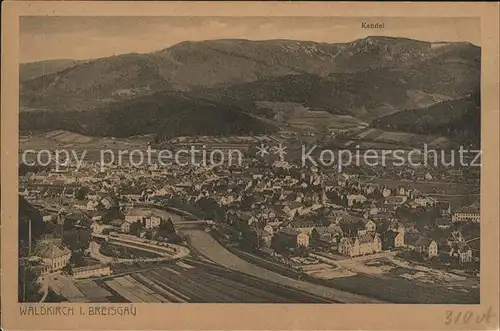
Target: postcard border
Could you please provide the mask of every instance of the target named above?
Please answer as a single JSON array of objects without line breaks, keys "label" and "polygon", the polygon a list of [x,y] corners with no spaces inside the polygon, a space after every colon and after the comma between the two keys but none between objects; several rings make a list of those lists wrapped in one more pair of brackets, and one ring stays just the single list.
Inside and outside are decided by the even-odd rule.
[{"label": "postcard border", "polygon": [[[161,3],[145,2],[67,2],[4,2],[2,14],[2,38],[1,185],[1,237],[3,245],[1,251],[2,280],[1,284],[2,326],[8,330],[53,329],[171,329],[175,330],[198,329],[253,329],[257,330],[286,329],[362,329],[379,330],[386,329],[413,330],[424,329],[447,330],[477,330],[498,328],[499,302],[499,186],[499,102],[498,98],[499,84],[499,40],[498,3],[301,3],[253,2],[249,3],[213,2],[194,3],[168,2]],[[286,16],[415,17],[477,17],[481,19],[482,43],[482,132],[483,166],[481,181],[481,246],[482,250],[481,279],[481,305],[437,305],[365,304],[354,305],[264,304],[135,304],[139,316],[99,316],[92,318],[81,316],[38,317],[32,316],[20,316],[17,300],[17,212],[18,204],[17,191],[18,119],[17,112],[19,100],[18,71],[18,45],[19,17],[25,15],[106,16]],[[461,312],[471,311],[479,316],[491,307],[496,315],[496,324],[445,324],[447,311]],[[76,310],[91,304],[72,304]]]}]

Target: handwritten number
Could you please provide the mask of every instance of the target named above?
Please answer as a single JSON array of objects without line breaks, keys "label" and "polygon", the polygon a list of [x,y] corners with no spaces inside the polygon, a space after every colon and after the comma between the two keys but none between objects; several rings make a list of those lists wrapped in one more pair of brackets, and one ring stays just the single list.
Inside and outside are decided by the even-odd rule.
[{"label": "handwritten number", "polygon": [[464,313],[462,312],[457,312],[455,315],[453,311],[446,311],[445,321],[444,321],[446,325],[455,324],[468,324],[471,320],[476,322],[478,324],[483,324],[481,323],[489,324],[492,318],[496,316],[493,312],[491,306],[487,312],[483,312],[482,314],[478,314],[475,316],[474,312],[469,310]]},{"label": "handwritten number", "polygon": [[459,312],[456,317],[455,320],[455,324],[458,324],[460,320],[460,318],[462,314],[462,312]]},{"label": "handwritten number", "polygon": [[472,317],[473,313],[471,311],[467,311],[464,316],[463,321],[466,325]]},{"label": "handwritten number", "polygon": [[452,316],[453,312],[451,311],[447,311],[446,314],[445,324],[448,325],[450,324],[452,320]]}]

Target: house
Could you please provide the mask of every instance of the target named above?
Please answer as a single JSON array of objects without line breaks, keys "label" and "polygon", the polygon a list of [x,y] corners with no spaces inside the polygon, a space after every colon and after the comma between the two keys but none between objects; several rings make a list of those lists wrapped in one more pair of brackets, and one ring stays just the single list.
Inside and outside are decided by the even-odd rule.
[{"label": "house", "polygon": [[152,229],[158,227],[160,227],[159,226],[161,222],[161,218],[156,216],[150,216],[145,219],[145,225],[146,229]]},{"label": "house", "polygon": [[363,203],[365,202],[367,198],[363,195],[359,194],[349,194],[351,195],[347,195],[348,205],[350,207],[351,207],[356,203]]},{"label": "house", "polygon": [[86,213],[92,221],[97,221],[102,220],[106,213],[105,211],[90,211]]},{"label": "house", "polygon": [[23,188],[19,187],[19,195],[24,196],[24,197],[28,196],[30,192],[27,188]]},{"label": "house", "polygon": [[44,273],[54,272],[63,268],[68,264],[71,256],[71,252],[69,249],[62,245],[62,239],[41,239],[36,245],[33,256],[42,260],[44,265],[43,270]]},{"label": "house", "polygon": [[281,229],[280,229],[277,235],[289,242],[293,247],[300,247],[298,246],[308,247],[309,245],[309,235],[303,232],[301,232],[291,228],[283,228]]},{"label": "house", "polygon": [[375,192],[377,188],[377,186],[375,185],[366,185],[364,188],[364,193],[367,195],[369,195]]},{"label": "house", "polygon": [[400,233],[404,236],[406,231],[404,224],[403,224],[397,220],[392,220],[390,226],[389,224],[388,230],[395,232],[399,232]]},{"label": "house", "polygon": [[376,230],[376,223],[372,220],[368,220],[366,219],[362,221],[364,223],[364,227],[367,232],[375,232]]},{"label": "house", "polygon": [[388,231],[382,234],[382,246],[384,250],[389,250],[391,249],[404,247],[404,234],[396,231]]},{"label": "house", "polygon": [[314,221],[310,220],[302,220],[298,219],[293,221],[292,221],[287,224],[286,227],[289,228],[293,229],[297,231],[306,233],[309,236],[317,225]]},{"label": "house", "polygon": [[441,229],[448,229],[451,227],[451,223],[452,223],[450,219],[446,218],[436,218],[435,223],[436,227],[437,227]]},{"label": "house", "polygon": [[43,212],[41,213],[42,215],[42,221],[44,222],[48,222],[52,221],[53,217],[51,216],[53,215],[47,212]]},{"label": "house", "polygon": [[110,225],[113,227],[117,228],[121,228],[121,227],[124,222],[125,221],[118,219],[114,219],[116,220],[111,221]]},{"label": "house", "polygon": [[120,228],[121,232],[125,233],[129,233],[131,228],[131,223],[127,221],[124,221],[121,226]]},{"label": "house", "polygon": [[354,237],[345,237],[341,239],[338,248],[338,252],[341,254],[352,257],[380,252],[382,249],[382,243],[380,238],[377,234],[361,233]]},{"label": "house", "polygon": [[101,203],[106,209],[110,209],[113,205],[113,200],[110,198],[104,197],[106,198],[101,199]]},{"label": "house", "polygon": [[258,246],[261,247],[270,247],[273,235],[267,231],[262,229],[255,229],[255,233],[258,239]]},{"label": "house", "polygon": [[439,210],[440,214],[440,215],[444,216],[447,215],[451,215],[451,203],[448,201],[436,201],[436,205]]},{"label": "house", "polygon": [[289,217],[293,217],[296,215],[300,214],[300,213],[304,207],[302,205],[300,202],[295,201],[291,203],[283,208],[282,211]]},{"label": "house", "polygon": [[450,257],[452,257],[457,258],[459,263],[461,264],[465,263],[472,262],[473,258],[472,250],[471,250],[470,246],[463,242],[458,242],[453,244],[452,245],[450,251]]},{"label": "house", "polygon": [[465,242],[465,240],[461,232],[462,231],[454,230],[456,231],[452,231],[449,238],[447,238],[447,245],[451,247],[453,243],[458,242]]},{"label": "house", "polygon": [[142,217],[137,215],[125,215],[125,221],[130,223],[134,223],[138,221],[142,220]]},{"label": "house", "polygon": [[274,233],[274,229],[271,224],[270,225],[269,223],[265,225],[263,229],[265,231],[271,234],[272,236]]},{"label": "house", "polygon": [[416,222],[407,220],[403,220],[402,223],[405,229],[405,232],[408,233],[418,233],[419,231],[416,225]]},{"label": "house", "polygon": [[312,232],[310,238],[321,246],[327,247],[336,246],[342,237],[343,233],[342,229],[337,225],[333,224],[326,228],[315,228]]},{"label": "house", "polygon": [[420,197],[416,197],[413,201],[417,206],[425,207],[429,206],[433,206],[436,204],[436,200],[434,198],[422,196],[418,196]]},{"label": "house", "polygon": [[405,196],[397,195],[399,196],[393,196],[386,198],[385,202],[386,206],[387,204],[392,205],[401,205],[405,203],[409,197]]},{"label": "house", "polygon": [[433,257],[438,256],[438,246],[436,242],[430,238],[421,236],[422,235],[406,233],[404,240],[407,247],[417,252],[418,252],[427,257]]},{"label": "house", "polygon": [[91,228],[92,232],[99,234],[102,234],[105,229],[110,229],[114,228],[110,225],[102,224],[100,222],[96,221],[95,221],[91,224]]},{"label": "house", "polygon": [[224,206],[232,204],[235,200],[235,197],[233,195],[229,195],[227,196],[222,196],[219,201],[219,205]]},{"label": "house", "polygon": [[74,208],[81,210],[87,210],[87,205],[88,201],[84,200],[76,200],[73,205]]},{"label": "house", "polygon": [[380,212],[383,211],[373,202],[372,201],[367,209],[368,215],[376,215]]},{"label": "house", "polygon": [[345,216],[341,216],[340,221],[336,222],[342,229],[344,233],[353,236],[360,230],[366,230],[365,226],[368,222],[368,228],[371,228],[371,223],[369,223],[367,219],[352,215],[343,215]]},{"label": "house", "polygon": [[106,276],[111,274],[112,272],[109,265],[95,264],[97,265],[92,265],[79,267],[75,268],[72,269],[72,274],[75,279],[80,279],[92,277]]},{"label": "house", "polygon": [[473,207],[465,207],[453,213],[452,217],[452,221],[455,222],[470,222],[479,223],[480,221],[480,213],[478,209]]},{"label": "house", "polygon": [[90,200],[87,202],[86,209],[90,211],[96,210],[98,205],[99,205],[99,202],[94,200]]}]

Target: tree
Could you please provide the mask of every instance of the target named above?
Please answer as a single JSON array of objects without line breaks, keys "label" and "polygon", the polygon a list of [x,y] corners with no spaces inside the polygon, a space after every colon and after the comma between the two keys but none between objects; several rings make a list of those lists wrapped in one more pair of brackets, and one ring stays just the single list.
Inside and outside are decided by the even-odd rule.
[{"label": "tree", "polygon": [[40,286],[37,281],[39,274],[31,267],[27,260],[21,261],[18,265],[18,302],[37,302],[40,300],[40,296],[39,292],[40,290]]},{"label": "tree", "polygon": [[80,200],[84,200],[85,199],[87,194],[88,194],[89,190],[87,187],[80,187],[77,191],[75,195],[76,199]]},{"label": "tree", "polygon": [[259,238],[256,232],[254,231],[249,230],[247,231],[243,231],[242,234],[242,239],[241,246],[246,249],[252,251],[256,251],[259,247]]},{"label": "tree", "polygon": [[309,251],[307,247],[301,245],[296,248],[294,252],[294,255],[301,257],[307,257],[309,255]]},{"label": "tree", "polygon": [[292,249],[291,243],[292,242],[288,240],[283,236],[278,233],[272,237],[271,244],[271,248],[276,252],[279,254],[283,254],[287,252],[291,247]]},{"label": "tree", "polygon": [[108,210],[107,210],[105,214],[103,215],[102,220],[107,223],[117,219],[123,220],[125,218],[123,213],[119,210],[119,207],[115,206]]},{"label": "tree", "polygon": [[142,230],[144,226],[142,222],[140,221],[139,221],[132,223],[130,226],[130,234],[133,235],[139,236],[142,231]]},{"label": "tree", "polygon": [[158,235],[163,237],[167,237],[172,234],[175,234],[175,228],[172,221],[170,217],[166,220],[161,219],[160,225],[157,232]]},{"label": "tree", "polygon": [[150,240],[153,239],[153,230],[151,229],[146,229],[145,232],[145,238]]}]

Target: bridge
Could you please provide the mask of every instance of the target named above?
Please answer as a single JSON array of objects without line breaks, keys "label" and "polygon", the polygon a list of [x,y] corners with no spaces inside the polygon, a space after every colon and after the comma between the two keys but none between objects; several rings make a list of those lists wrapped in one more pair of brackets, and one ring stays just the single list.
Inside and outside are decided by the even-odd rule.
[{"label": "bridge", "polygon": [[[132,209],[137,208],[142,208],[148,210],[157,209],[163,212],[164,215],[157,215],[167,219],[170,218],[175,227],[181,226],[184,227],[190,227],[211,225],[215,223],[211,220],[204,220],[193,214],[176,208],[164,205],[160,203],[150,202],[152,203],[135,203],[132,205]],[[153,215],[156,212],[152,211]]]}]

